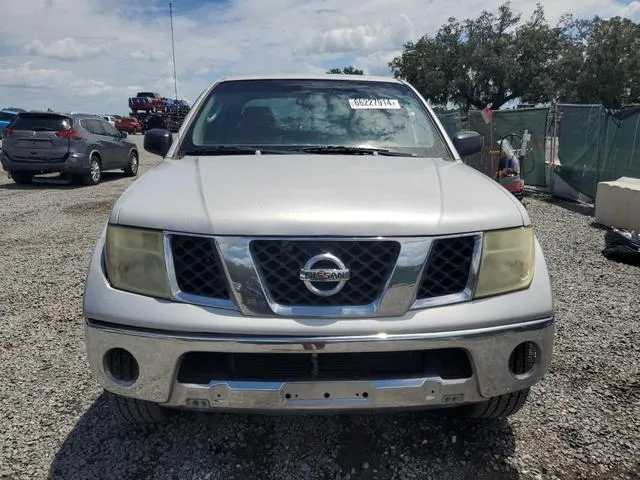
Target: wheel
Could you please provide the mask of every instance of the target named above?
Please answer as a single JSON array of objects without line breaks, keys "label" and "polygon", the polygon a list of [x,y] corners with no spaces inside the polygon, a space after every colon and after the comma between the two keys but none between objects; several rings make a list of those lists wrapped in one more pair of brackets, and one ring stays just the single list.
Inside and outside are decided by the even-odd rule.
[{"label": "wheel", "polygon": [[130,154],[128,166],[124,169],[125,175],[129,177],[133,177],[137,175],[138,171],[139,162],[138,158],[138,154],[135,152],[131,152]]},{"label": "wheel", "polygon": [[85,185],[96,185],[100,182],[102,173],[100,159],[95,155],[91,156],[90,168],[90,172],[82,177],[82,180]]},{"label": "wheel", "polygon": [[168,412],[156,403],[122,396],[109,392],[105,392],[108,396],[110,406],[115,416],[119,422],[134,424],[154,424],[166,422],[169,418]]},{"label": "wheel", "polygon": [[31,184],[33,179],[33,175],[29,174],[30,173],[18,172],[13,172],[12,171],[11,176],[14,182],[18,184]]},{"label": "wheel", "polygon": [[[108,396],[110,405],[114,414],[119,421],[132,424],[152,424],[164,422],[174,413],[173,411],[162,407],[157,403],[126,397],[109,392],[105,392]],[[109,369],[116,377],[123,378],[136,378],[138,373],[138,367],[132,363],[129,356],[119,354],[109,355]]]},{"label": "wheel", "polygon": [[452,409],[455,416],[460,417],[464,417],[474,419],[498,419],[507,417],[515,414],[525,405],[530,389],[528,388],[522,390],[494,397],[484,402],[458,407]]}]

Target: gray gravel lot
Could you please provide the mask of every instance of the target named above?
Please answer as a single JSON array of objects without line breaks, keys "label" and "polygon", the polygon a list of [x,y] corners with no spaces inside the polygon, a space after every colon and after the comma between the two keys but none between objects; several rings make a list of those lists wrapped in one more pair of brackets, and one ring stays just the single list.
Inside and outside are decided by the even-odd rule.
[{"label": "gray gravel lot", "polygon": [[[592,210],[538,196],[525,199],[552,270],[557,306],[557,341],[551,372],[533,390],[528,405],[510,421],[469,425],[443,420],[435,413],[357,416],[284,417],[186,414],[169,424],[153,430],[116,425],[96,382],[91,378],[85,358],[81,313],[82,288],[90,251],[114,201],[131,181],[115,172],[97,187],[69,187],[55,182],[26,187],[14,185],[4,174],[0,181],[0,478],[5,479],[238,479],[242,478],[423,479],[640,479],[640,268],[609,262],[601,254],[604,232],[592,225]],[[141,174],[159,160],[145,153],[141,159]]]}]

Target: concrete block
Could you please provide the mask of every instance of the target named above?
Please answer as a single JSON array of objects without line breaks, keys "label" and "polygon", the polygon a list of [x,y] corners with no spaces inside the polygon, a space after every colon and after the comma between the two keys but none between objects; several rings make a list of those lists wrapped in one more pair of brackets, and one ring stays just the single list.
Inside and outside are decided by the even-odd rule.
[{"label": "concrete block", "polygon": [[621,177],[615,181],[603,182],[599,182],[597,187],[595,205],[595,218],[596,222],[608,227],[612,226],[618,228],[627,230],[640,232],[640,179],[628,177]]}]

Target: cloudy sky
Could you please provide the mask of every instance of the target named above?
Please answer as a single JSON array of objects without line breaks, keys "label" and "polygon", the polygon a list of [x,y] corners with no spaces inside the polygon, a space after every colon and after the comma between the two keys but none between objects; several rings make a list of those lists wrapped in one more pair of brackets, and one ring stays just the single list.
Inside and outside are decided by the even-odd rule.
[{"label": "cloudy sky", "polygon": [[[276,0],[173,0],[175,38],[179,96],[192,102],[208,83],[223,75],[310,72],[324,73],[328,68],[353,64],[371,74],[391,75],[386,63],[399,53],[404,42],[434,31],[452,15],[460,19],[477,16],[483,9],[493,10],[502,2],[470,0]],[[168,0],[4,0],[1,11],[0,56],[0,107],[17,106],[29,109],[52,108],[56,110],[127,114],[127,98],[139,90],[151,90],[173,97],[173,77]],[[640,22],[640,0],[541,0],[550,21],[555,22],[561,14],[570,11],[581,17],[623,15]],[[533,11],[536,0],[512,0],[513,9],[527,16]]]}]

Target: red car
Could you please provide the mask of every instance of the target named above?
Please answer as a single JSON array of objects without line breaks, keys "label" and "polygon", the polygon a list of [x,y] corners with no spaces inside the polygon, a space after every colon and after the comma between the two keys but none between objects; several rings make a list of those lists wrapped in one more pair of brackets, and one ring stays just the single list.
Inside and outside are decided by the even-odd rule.
[{"label": "red car", "polygon": [[142,111],[163,111],[167,100],[156,92],[138,92],[136,96],[129,98],[129,106],[133,112]]},{"label": "red car", "polygon": [[134,134],[138,132],[143,133],[143,127],[141,123],[135,118],[129,117],[125,118],[115,121],[115,128],[119,130],[119,131],[123,131],[129,134]]}]

